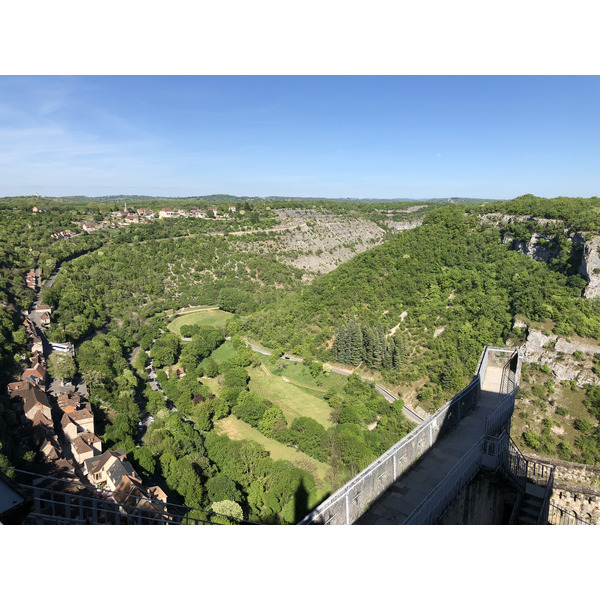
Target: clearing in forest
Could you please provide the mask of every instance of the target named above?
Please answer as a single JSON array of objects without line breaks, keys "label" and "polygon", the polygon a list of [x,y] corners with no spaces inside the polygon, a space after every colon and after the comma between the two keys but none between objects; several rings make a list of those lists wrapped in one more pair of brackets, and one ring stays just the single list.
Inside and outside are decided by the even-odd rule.
[{"label": "clearing in forest", "polygon": [[180,336],[180,330],[182,325],[209,325],[220,329],[229,319],[233,317],[233,314],[219,309],[211,308],[207,308],[179,316],[168,325],[168,329]]},{"label": "clearing in forest", "polygon": [[231,440],[247,440],[256,441],[268,451],[274,460],[280,459],[290,461],[296,466],[312,473],[314,476],[322,481],[331,467],[314,459],[302,452],[293,448],[287,446],[273,439],[265,437],[255,428],[237,418],[233,415],[231,415],[215,422],[215,428],[218,434],[226,434]]},{"label": "clearing in forest", "polygon": [[236,352],[231,341],[226,341],[213,352],[210,356],[219,364],[225,361],[235,354]]},{"label": "clearing in forest", "polygon": [[[327,428],[331,427],[332,423],[330,420],[331,408],[325,400],[308,390],[300,388],[293,383],[284,381],[282,377],[274,375],[269,377],[261,368],[247,368],[251,378],[249,385],[249,389],[256,392],[261,398],[268,400],[280,407],[289,425],[296,417],[309,416]],[[322,393],[314,392],[321,395]]]}]

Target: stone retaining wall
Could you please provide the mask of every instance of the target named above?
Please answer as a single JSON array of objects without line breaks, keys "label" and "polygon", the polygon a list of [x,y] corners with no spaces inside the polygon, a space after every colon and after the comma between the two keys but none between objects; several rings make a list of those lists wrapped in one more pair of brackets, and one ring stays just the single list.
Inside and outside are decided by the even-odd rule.
[{"label": "stone retaining wall", "polygon": [[[556,467],[554,489],[550,501],[554,504],[579,518],[595,524],[600,524],[600,467],[575,463],[533,455],[526,455],[527,459],[551,465]],[[559,515],[555,515],[554,521],[558,519]],[[558,523],[551,520],[553,525]]]}]

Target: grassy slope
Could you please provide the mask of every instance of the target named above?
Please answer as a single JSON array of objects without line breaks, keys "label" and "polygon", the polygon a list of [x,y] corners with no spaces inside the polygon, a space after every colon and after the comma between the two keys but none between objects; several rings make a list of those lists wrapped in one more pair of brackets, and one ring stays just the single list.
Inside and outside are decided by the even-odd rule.
[{"label": "grassy slope", "polygon": [[232,341],[226,341],[210,355],[218,364],[225,361],[233,355],[235,354],[235,350],[231,342]]},{"label": "grassy slope", "polygon": [[282,377],[274,375],[267,375],[262,369],[248,368],[251,379],[249,385],[249,389],[256,392],[259,396],[276,404],[281,408],[289,425],[296,417],[309,416],[328,429],[333,423],[329,420],[331,409],[325,400],[315,395],[312,391],[297,386],[290,382],[284,381]]},{"label": "grassy slope", "polygon": [[232,415],[227,417],[216,422],[214,427],[219,434],[226,434],[230,439],[239,440],[243,439],[255,441],[262,445],[271,455],[274,460],[282,459],[287,460],[299,467],[310,472],[322,481],[331,467],[312,458],[300,451],[284,445],[277,441],[264,436],[256,429]]}]

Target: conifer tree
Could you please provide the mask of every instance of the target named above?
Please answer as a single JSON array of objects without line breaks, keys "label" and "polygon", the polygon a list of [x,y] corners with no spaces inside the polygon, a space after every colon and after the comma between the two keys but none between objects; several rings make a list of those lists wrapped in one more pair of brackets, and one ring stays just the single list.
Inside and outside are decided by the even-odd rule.
[{"label": "conifer tree", "polygon": [[364,351],[363,346],[363,338],[361,330],[357,322],[354,319],[350,321],[349,328],[350,333],[349,354],[349,364],[356,366],[363,360],[363,355]]},{"label": "conifer tree", "polygon": [[392,337],[387,342],[382,362],[383,368],[387,370],[391,370],[394,366],[393,361],[394,356],[396,352],[396,348],[394,338]]},{"label": "conifer tree", "polygon": [[365,362],[368,366],[373,366],[373,361],[375,342],[375,337],[373,329],[368,325],[363,328],[362,334],[363,336],[363,354]]}]

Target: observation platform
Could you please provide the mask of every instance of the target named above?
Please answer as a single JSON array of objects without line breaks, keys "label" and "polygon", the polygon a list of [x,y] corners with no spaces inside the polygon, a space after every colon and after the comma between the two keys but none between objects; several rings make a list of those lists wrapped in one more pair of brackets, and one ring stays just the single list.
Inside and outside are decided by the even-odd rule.
[{"label": "observation platform", "polygon": [[472,448],[485,432],[487,418],[496,408],[505,395],[501,390],[501,386],[503,371],[502,367],[488,365],[482,384],[478,402],[474,409],[459,422],[457,426],[442,438],[388,488],[366,511],[354,524],[361,525],[398,525],[403,523]]}]

